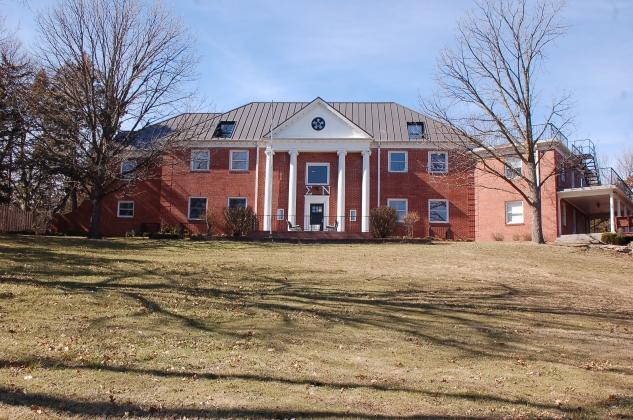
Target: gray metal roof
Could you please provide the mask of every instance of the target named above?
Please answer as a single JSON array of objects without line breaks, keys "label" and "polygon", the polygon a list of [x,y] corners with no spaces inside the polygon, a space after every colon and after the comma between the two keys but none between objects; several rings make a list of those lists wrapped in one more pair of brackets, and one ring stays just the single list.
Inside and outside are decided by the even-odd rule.
[{"label": "gray metal roof", "polygon": [[[234,141],[239,140],[255,141],[261,139],[270,132],[271,124],[271,106],[272,108],[272,128],[275,128],[308,106],[311,102],[252,102],[224,113],[212,113],[182,114],[155,125],[161,127],[158,132],[179,132],[178,137],[199,141],[225,140],[213,136],[216,128],[221,121],[234,121],[235,125],[230,139]],[[426,135],[432,137],[434,121],[426,116],[394,102],[327,102],[327,104],[363,130],[376,140],[385,141],[397,141],[408,140],[407,122],[425,122]],[[155,128],[149,131],[157,132]]]}]

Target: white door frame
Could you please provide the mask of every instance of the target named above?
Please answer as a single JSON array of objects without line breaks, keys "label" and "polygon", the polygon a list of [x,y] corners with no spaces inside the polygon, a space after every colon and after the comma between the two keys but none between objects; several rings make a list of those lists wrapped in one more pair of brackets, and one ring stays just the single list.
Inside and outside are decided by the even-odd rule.
[{"label": "white door frame", "polygon": [[310,205],[315,204],[322,204],[324,207],[324,230],[326,225],[327,225],[329,221],[329,205],[330,195],[304,195],[304,207],[303,230],[307,231],[311,230],[309,222],[310,218]]}]

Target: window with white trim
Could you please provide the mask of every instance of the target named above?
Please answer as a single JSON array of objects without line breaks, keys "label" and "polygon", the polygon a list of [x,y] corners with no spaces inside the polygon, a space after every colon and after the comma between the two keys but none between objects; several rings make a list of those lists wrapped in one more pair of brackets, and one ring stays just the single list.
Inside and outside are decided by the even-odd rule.
[{"label": "window with white trim", "polygon": [[206,212],[207,206],[207,197],[190,197],[189,200],[188,219],[193,220],[202,220]]},{"label": "window with white trim", "polygon": [[122,180],[132,180],[136,178],[136,171],[137,163],[134,161],[123,161],[122,163],[121,161],[120,178]]},{"label": "window with white trim", "polygon": [[428,160],[429,162],[428,168],[430,173],[448,173],[448,152],[429,152]]},{"label": "window with white trim", "polygon": [[248,166],[249,152],[246,150],[230,150],[230,171],[248,171]]},{"label": "window with white trim", "polygon": [[350,211],[350,222],[355,222],[357,217],[357,210],[353,209],[351,210]]},{"label": "window with white trim", "polygon": [[398,222],[402,222],[403,220],[404,215],[407,213],[408,201],[407,199],[388,199],[387,201],[387,205],[396,209],[398,216]]},{"label": "window with white trim", "polygon": [[285,220],[284,214],[285,212],[283,208],[279,208],[277,211],[277,219],[278,221],[282,221]]},{"label": "window with white trim", "polygon": [[506,224],[520,224],[524,222],[523,207],[523,201],[510,201],[506,203]]},{"label": "window with white trim", "polygon": [[329,185],[329,163],[306,163],[306,185]]},{"label": "window with white trim", "polygon": [[247,205],[247,199],[245,198],[229,198],[228,201],[228,208],[236,208],[240,207],[241,208],[245,208]]},{"label": "window with white trim", "polygon": [[565,169],[565,165],[563,164],[561,167],[560,173],[561,181],[563,181],[563,183],[566,179]]},{"label": "window with white trim", "polygon": [[134,202],[132,201],[119,201],[118,204],[118,217],[121,218],[133,218],[134,216]]},{"label": "window with white trim", "polygon": [[422,122],[408,122],[407,124],[408,134],[408,138],[411,139],[422,139],[424,135],[424,123]]},{"label": "window with white trim", "polygon": [[401,151],[389,151],[388,156],[389,161],[388,172],[408,172],[408,167],[407,163],[408,159],[407,152]]},{"label": "window with white trim", "polygon": [[513,178],[522,175],[522,163],[520,158],[516,157],[510,157],[505,159],[505,174],[506,178]]},{"label": "window with white trim", "polygon": [[444,199],[439,199],[435,200],[429,200],[429,223],[445,223],[449,222],[449,201]]},{"label": "window with white trim", "polygon": [[191,171],[209,171],[210,155],[210,150],[191,150]]}]

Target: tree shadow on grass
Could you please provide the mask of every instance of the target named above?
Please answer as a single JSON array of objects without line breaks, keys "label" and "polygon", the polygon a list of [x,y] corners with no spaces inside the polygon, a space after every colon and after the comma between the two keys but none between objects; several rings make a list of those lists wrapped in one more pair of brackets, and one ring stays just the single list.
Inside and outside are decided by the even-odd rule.
[{"label": "tree shadow on grass", "polygon": [[[35,405],[46,410],[64,411],[71,414],[94,415],[108,415],[121,416],[127,413],[138,416],[169,416],[222,417],[232,417],[236,416],[274,418],[339,418],[384,419],[390,418],[405,419],[440,419],[469,418],[464,416],[439,416],[433,415],[411,416],[388,416],[347,411],[328,411],[324,410],[300,411],[271,410],[270,408],[232,410],[209,408],[179,408],[138,406],[132,403],[123,403],[113,398],[109,401],[88,401],[38,393],[27,393],[18,386],[12,384],[8,386],[0,386],[0,402],[7,405],[29,407]],[[414,390],[402,386],[392,387],[374,384],[368,385],[340,382],[317,382],[309,380],[299,380],[251,375],[221,375],[190,372],[173,372],[104,366],[98,366],[91,369],[125,373],[131,373],[158,377],[179,379],[185,376],[191,377],[195,375],[197,381],[236,380],[254,381],[266,383],[280,383],[288,385],[303,385],[328,388],[332,390],[345,389],[365,388],[381,392],[390,392],[394,393],[409,392],[418,394],[418,398],[426,398],[439,401],[446,398],[464,402],[470,401],[484,404],[513,405],[542,410],[555,410],[561,413],[574,411],[549,404],[541,404],[522,399],[509,399],[494,395],[488,395],[475,392],[443,392]],[[91,368],[78,365],[64,365],[63,369],[74,370]],[[27,360],[10,364],[29,364]],[[56,370],[62,369],[60,365],[55,365]],[[0,360],[0,364],[9,364]]]}]

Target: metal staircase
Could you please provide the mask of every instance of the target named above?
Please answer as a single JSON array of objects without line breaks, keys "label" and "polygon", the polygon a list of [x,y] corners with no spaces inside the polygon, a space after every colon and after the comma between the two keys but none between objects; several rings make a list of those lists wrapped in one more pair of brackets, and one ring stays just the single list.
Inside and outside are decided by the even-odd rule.
[{"label": "metal staircase", "polygon": [[597,165],[595,146],[591,140],[587,139],[583,140],[577,140],[572,143],[572,152],[577,158],[579,162],[587,183],[587,186],[596,186],[601,185],[600,171]]}]

